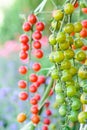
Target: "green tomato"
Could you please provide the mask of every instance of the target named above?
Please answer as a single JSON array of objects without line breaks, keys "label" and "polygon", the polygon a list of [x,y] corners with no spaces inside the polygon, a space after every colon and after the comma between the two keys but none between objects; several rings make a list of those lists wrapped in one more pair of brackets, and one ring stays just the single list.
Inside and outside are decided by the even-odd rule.
[{"label": "green tomato", "polygon": [[86,59],[86,53],[84,51],[81,51],[77,52],[77,53],[75,57],[77,61],[82,61]]},{"label": "green tomato", "polygon": [[59,79],[58,70],[56,69],[54,69],[51,74],[51,77],[54,79]]},{"label": "green tomato", "polygon": [[64,43],[66,40],[66,36],[64,32],[60,32],[57,34],[56,41],[59,43]]},{"label": "green tomato", "polygon": [[67,112],[67,109],[66,105],[61,105],[59,109],[59,113],[61,116],[65,116]]},{"label": "green tomato", "polygon": [[69,71],[71,74],[73,76],[77,74],[77,68],[73,66],[69,69]]},{"label": "green tomato", "polygon": [[77,48],[81,48],[84,44],[80,38],[77,38],[74,42],[75,47]]},{"label": "green tomato", "polygon": [[72,45],[74,41],[72,37],[71,36],[67,36],[67,40],[71,46],[71,43]]},{"label": "green tomato", "polygon": [[74,31],[75,33],[79,33],[82,29],[82,24],[80,22],[76,22],[74,25]]},{"label": "green tomato", "polygon": [[72,110],[79,110],[81,107],[81,103],[79,99],[78,98],[76,99],[72,102],[71,108],[72,106]]},{"label": "green tomato", "polygon": [[87,79],[87,65],[84,65],[80,67],[78,72],[78,76],[82,79]]},{"label": "green tomato", "polygon": [[65,70],[61,73],[63,73],[61,79],[62,81],[66,82],[72,80],[72,76],[69,71],[70,70]]},{"label": "green tomato", "polygon": [[69,50],[65,50],[64,54],[66,59],[70,59],[74,58],[74,54],[75,55],[73,50],[71,49],[67,49]]},{"label": "green tomato", "polygon": [[66,82],[66,87],[71,86],[69,85],[74,85],[76,83],[72,80]]},{"label": "green tomato", "polygon": [[70,121],[75,122],[78,120],[78,111],[71,111],[70,115],[68,117]]},{"label": "green tomato", "polygon": [[69,34],[73,32],[74,32],[74,25],[71,23],[67,23],[69,24],[66,24],[63,30],[65,31],[63,32],[69,33]]},{"label": "green tomato", "polygon": [[58,21],[58,20],[62,20],[63,16],[63,12],[60,10],[55,10],[53,14],[53,18]]},{"label": "green tomato", "polygon": [[62,63],[61,61],[61,67],[59,67],[63,70],[66,69],[70,69],[71,67],[71,62],[69,60],[65,59]]},{"label": "green tomato", "polygon": [[55,63],[54,62],[54,52],[51,52],[49,56],[50,63],[51,62]]},{"label": "green tomato", "polygon": [[55,87],[55,92],[57,93],[61,93],[62,92],[62,88],[60,84],[58,82]]},{"label": "green tomato", "polygon": [[51,22],[51,27],[55,30],[59,30],[61,23],[59,20],[58,22],[54,20]]},{"label": "green tomato", "polygon": [[83,124],[86,124],[87,122],[87,112],[82,111],[84,112],[80,112],[78,116],[78,121]]},{"label": "green tomato", "polygon": [[83,88],[83,92],[87,93],[87,84],[84,84]]},{"label": "green tomato", "polygon": [[57,63],[59,63],[63,61],[64,59],[64,55],[62,51],[56,51],[54,55],[54,61]]},{"label": "green tomato", "polygon": [[68,41],[65,42],[61,44],[59,44],[59,48],[62,50],[67,50],[68,49],[70,45]]},{"label": "green tomato", "polygon": [[83,93],[80,98],[81,103],[83,104],[87,104],[87,93]]},{"label": "green tomato", "polygon": [[70,3],[67,3],[64,7],[64,12],[67,14],[72,14],[74,10],[74,6]]},{"label": "green tomato", "polygon": [[49,37],[49,42],[51,45],[55,45],[56,43],[56,38],[54,34],[51,34]]},{"label": "green tomato", "polygon": [[75,86],[71,85],[67,87],[67,96],[70,97],[74,96],[76,94],[76,90]]},{"label": "green tomato", "polygon": [[58,93],[56,96],[56,100],[59,105],[62,105],[60,104],[64,103],[65,99],[65,97],[63,93]]}]

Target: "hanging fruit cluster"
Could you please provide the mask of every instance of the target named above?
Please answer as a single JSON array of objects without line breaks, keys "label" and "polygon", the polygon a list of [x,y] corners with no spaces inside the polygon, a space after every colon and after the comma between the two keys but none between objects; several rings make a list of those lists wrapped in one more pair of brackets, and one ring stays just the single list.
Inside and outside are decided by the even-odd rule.
[{"label": "hanging fruit cluster", "polygon": [[[42,31],[44,30],[45,26],[43,22],[40,22],[35,14],[31,14],[28,16],[28,20],[23,25],[24,34],[20,36],[21,50],[20,55],[19,55],[21,60],[24,61],[26,60],[29,61],[27,65],[20,66],[19,70],[19,74],[26,75],[27,79],[26,81],[21,79],[18,83],[19,89],[20,87],[23,91],[19,93],[19,98],[22,100],[29,100],[31,105],[31,111],[32,115],[31,120],[33,124],[30,124],[31,126],[33,125],[33,130],[40,121],[44,124],[42,128],[42,130],[48,130],[51,122],[50,117],[52,114],[52,112],[49,107],[50,107],[50,102],[48,102],[47,98],[53,95],[56,96],[55,101],[57,105],[57,110],[60,115],[64,120],[64,124],[61,128],[61,130],[71,130],[71,124],[75,125],[75,123],[87,124],[87,111],[85,111],[85,106],[87,103],[87,49],[87,45],[86,41],[87,35],[87,20],[73,21],[74,13],[80,5],[82,12],[82,13],[86,14],[87,12],[87,7],[81,2],[80,4],[78,0],[72,0],[71,2],[67,0],[64,5],[62,9],[57,9],[53,11],[52,12],[52,18],[50,28],[51,34],[48,39],[49,39],[49,44],[51,47],[51,51],[49,55],[49,60],[52,64],[54,66],[50,68],[48,72],[48,75],[50,75],[50,82],[42,95],[42,98],[38,91],[37,91],[41,85],[46,83],[45,82],[47,77],[46,77],[42,75],[38,76],[37,72],[41,70],[41,64],[37,62],[33,62],[32,69],[33,73],[30,73],[30,63],[32,56],[32,48],[34,48],[36,58],[40,59],[42,58],[44,54],[41,48],[42,44],[41,45]],[[20,113],[17,118],[18,122],[23,122],[27,119],[27,115],[24,113]],[[43,119],[39,116],[43,110],[43,108],[46,108],[45,112],[47,116],[42,122],[41,120]],[[29,37],[27,33],[27,31],[29,33]],[[55,129],[57,128],[52,128],[53,129],[57,130]]]}]

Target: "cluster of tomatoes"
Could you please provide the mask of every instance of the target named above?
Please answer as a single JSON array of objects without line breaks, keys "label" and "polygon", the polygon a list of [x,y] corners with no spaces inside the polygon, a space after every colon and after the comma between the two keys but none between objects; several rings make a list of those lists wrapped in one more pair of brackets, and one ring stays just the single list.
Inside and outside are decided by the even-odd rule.
[{"label": "cluster of tomatoes", "polygon": [[[84,83],[84,87],[80,85],[80,82],[83,81],[85,82],[87,79],[87,67],[86,63],[87,59],[87,46],[85,41],[84,38],[87,38],[87,20],[83,20],[81,24],[81,22],[77,22],[73,23],[70,21],[72,21],[71,17],[74,12],[74,10],[78,7],[79,3],[78,2],[74,5],[73,5],[70,3],[66,3],[63,10],[55,10],[53,13],[53,19],[51,25],[51,30],[52,34],[49,37],[49,44],[50,44],[52,48],[52,52],[50,53],[49,58],[50,62],[54,63],[54,68],[51,73],[51,77],[55,80],[56,84],[55,87],[56,97],[56,101],[58,106],[59,114],[63,117],[67,117],[65,118],[65,122],[67,121],[68,123],[73,122],[73,123],[78,121],[83,124],[86,123],[87,119],[87,112],[86,112],[82,110],[82,106],[83,104],[87,104],[87,87],[86,83]],[[67,17],[69,19],[66,21]],[[84,65],[80,64],[83,63]]]}]

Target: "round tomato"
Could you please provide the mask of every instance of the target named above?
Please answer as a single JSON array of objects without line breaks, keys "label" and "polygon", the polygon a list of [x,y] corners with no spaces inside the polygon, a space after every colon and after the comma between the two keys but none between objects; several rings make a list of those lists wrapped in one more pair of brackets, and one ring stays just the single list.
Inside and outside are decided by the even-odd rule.
[{"label": "round tomato", "polygon": [[67,50],[68,49],[70,45],[68,41],[65,42],[61,44],[59,44],[59,48],[62,50]]},{"label": "round tomato", "polygon": [[82,24],[80,22],[76,22],[74,25],[74,31],[75,33],[79,33],[82,29]]},{"label": "round tomato", "polygon": [[27,118],[26,114],[24,113],[20,113],[17,117],[17,121],[21,123],[23,123]]},{"label": "round tomato", "polygon": [[78,72],[78,76],[82,79],[87,79],[87,66],[85,65],[84,65],[80,67]]},{"label": "round tomato", "polygon": [[64,54],[66,59],[70,59],[74,58],[74,54],[75,55],[73,50],[71,49],[67,49],[69,50],[65,50]]},{"label": "round tomato", "polygon": [[76,94],[76,90],[75,86],[71,85],[67,87],[67,96],[70,97],[74,96]]},{"label": "round tomato", "polygon": [[69,34],[73,32],[74,32],[74,25],[71,23],[67,23],[69,24],[66,24],[63,30],[65,31],[63,32],[69,33]]},{"label": "round tomato", "polygon": [[66,69],[70,69],[71,67],[71,62],[69,60],[65,59],[62,63],[61,61],[61,67],[59,67],[63,70]]},{"label": "round tomato", "polygon": [[57,93],[61,93],[62,91],[62,85],[61,87],[60,83],[57,83],[55,87],[55,92]]},{"label": "round tomato", "polygon": [[59,105],[62,105],[60,104],[64,103],[65,99],[65,97],[63,93],[58,93],[56,96],[56,100]]},{"label": "round tomato", "polygon": [[59,43],[64,43],[66,40],[66,36],[64,32],[60,32],[57,34],[56,41]]},{"label": "round tomato", "polygon": [[77,53],[75,57],[77,61],[82,61],[86,59],[86,53],[84,51],[81,51],[77,52]]},{"label": "round tomato", "polygon": [[51,34],[49,37],[49,42],[51,45],[55,45],[56,43],[56,38],[54,34]]},{"label": "round tomato", "polygon": [[80,112],[78,116],[78,121],[83,124],[86,124],[87,122],[87,112],[82,111],[84,112]]},{"label": "round tomato", "polygon": [[60,10],[55,10],[53,13],[53,18],[58,21],[59,19],[60,21],[63,17],[63,12]]},{"label": "round tomato", "polygon": [[87,104],[87,93],[83,93],[80,98],[81,103],[83,104]]},{"label": "round tomato", "polygon": [[74,6],[70,3],[67,3],[64,7],[64,12],[67,14],[72,14],[74,10]]},{"label": "round tomato", "polygon": [[78,39],[75,39],[74,44],[76,48],[81,48],[84,44],[80,38],[76,38]]},{"label": "round tomato", "polygon": [[51,72],[51,77],[54,79],[59,79],[58,71],[59,70],[55,69]]},{"label": "round tomato", "polygon": [[57,63],[59,63],[64,60],[64,55],[62,51],[56,51],[54,54],[54,61]]},{"label": "round tomato", "polygon": [[81,107],[81,103],[79,99],[78,98],[74,98],[74,99],[71,106],[72,108],[72,110],[79,110]]},{"label": "round tomato", "polygon": [[59,113],[61,116],[65,116],[67,112],[67,109],[66,105],[61,105],[59,109]]}]

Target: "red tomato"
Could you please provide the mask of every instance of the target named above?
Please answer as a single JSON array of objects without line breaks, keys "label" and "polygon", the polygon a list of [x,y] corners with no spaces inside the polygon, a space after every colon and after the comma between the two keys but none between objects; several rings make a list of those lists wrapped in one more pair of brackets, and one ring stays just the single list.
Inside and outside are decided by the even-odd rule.
[{"label": "red tomato", "polygon": [[33,115],[31,119],[34,124],[38,124],[40,121],[40,116],[38,115]]},{"label": "red tomato", "polygon": [[83,28],[87,28],[87,20],[83,20],[82,23]]},{"label": "red tomato", "polygon": [[48,126],[44,125],[43,124],[42,130],[48,130]]},{"label": "red tomato", "polygon": [[26,92],[20,92],[19,94],[19,98],[22,100],[27,100],[28,96],[28,93]]},{"label": "red tomato", "polygon": [[29,87],[29,91],[32,93],[35,93],[37,91],[37,87],[33,84]]},{"label": "red tomato", "polygon": [[39,31],[35,31],[33,34],[33,39],[38,40],[40,40],[42,37],[42,33]]},{"label": "red tomato", "polygon": [[39,71],[41,69],[41,65],[38,63],[34,63],[32,67],[33,70],[35,71]]},{"label": "red tomato", "polygon": [[79,4],[78,1],[74,4],[74,8],[78,8]]},{"label": "red tomato", "polygon": [[20,66],[19,69],[19,73],[24,75],[25,74],[27,73],[28,69],[26,66]]},{"label": "red tomato", "polygon": [[28,16],[28,22],[32,23],[30,24],[35,24],[37,21],[37,17],[33,14],[32,14]]},{"label": "red tomato", "polygon": [[69,35],[72,36],[76,35],[75,34],[75,32],[73,32]]},{"label": "red tomato", "polygon": [[39,86],[40,88],[40,83],[38,81],[33,84],[38,88]]},{"label": "red tomato", "polygon": [[43,51],[41,50],[37,50],[35,56],[40,59],[41,58],[43,57]]},{"label": "red tomato", "polygon": [[87,14],[87,8],[82,8],[82,12],[85,14]]},{"label": "red tomato", "polygon": [[24,89],[27,87],[27,82],[23,80],[20,80],[18,83],[19,88]]},{"label": "red tomato", "polygon": [[48,101],[43,105],[47,108],[50,106],[50,102]]},{"label": "red tomato", "polygon": [[38,110],[39,111],[37,106],[36,105],[31,107],[31,112],[34,114],[38,114]]},{"label": "red tomato", "polygon": [[28,57],[28,53],[25,51],[21,51],[19,55],[20,59],[23,60],[27,59]]},{"label": "red tomato", "polygon": [[43,22],[37,22],[36,25],[36,30],[41,31],[43,31],[45,27]]},{"label": "red tomato", "polygon": [[44,120],[44,124],[49,125],[51,123],[50,120],[51,119],[45,118]]},{"label": "red tomato", "polygon": [[74,44],[72,44],[72,49],[75,50],[76,48]]},{"label": "red tomato", "polygon": [[87,36],[87,31],[84,27],[80,33],[80,35],[82,38],[86,38]]},{"label": "red tomato", "polygon": [[35,98],[38,102],[41,98],[40,94],[35,94],[34,98]]},{"label": "red tomato", "polygon": [[87,46],[85,44],[84,47],[83,45],[81,49],[84,51],[86,51],[87,50]]},{"label": "red tomato", "polygon": [[30,26],[29,22],[25,22],[23,25],[23,27],[22,27],[25,32],[27,32],[31,30],[31,24]]},{"label": "red tomato", "polygon": [[33,97],[30,101],[30,103],[33,105],[35,105],[39,102],[34,98]]},{"label": "red tomato", "polygon": [[45,76],[41,75],[39,76],[38,77],[38,81],[40,84],[44,84],[46,80]]},{"label": "red tomato", "polygon": [[47,116],[51,116],[52,114],[51,110],[47,109],[49,110],[46,110],[46,114]]},{"label": "red tomato", "polygon": [[26,51],[30,50],[29,49],[29,44],[21,44],[21,50]]},{"label": "red tomato", "polygon": [[41,47],[41,43],[38,41],[34,41],[33,43],[33,47],[36,49],[40,49]]},{"label": "red tomato", "polygon": [[31,74],[29,78],[30,82],[36,82],[38,80],[38,76],[35,74]]},{"label": "red tomato", "polygon": [[26,44],[29,40],[28,36],[26,34],[22,34],[19,39],[20,42]]}]

